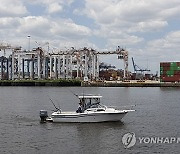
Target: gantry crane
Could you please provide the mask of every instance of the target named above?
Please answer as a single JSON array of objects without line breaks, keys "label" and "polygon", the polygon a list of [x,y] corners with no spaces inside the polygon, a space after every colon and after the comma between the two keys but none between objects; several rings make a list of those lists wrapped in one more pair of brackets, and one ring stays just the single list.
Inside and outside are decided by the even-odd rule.
[{"label": "gantry crane", "polygon": [[6,55],[6,50],[13,50],[14,51],[21,50],[21,47],[19,46],[14,47],[7,43],[0,43],[0,51],[4,51],[4,58]]},{"label": "gantry crane", "polygon": [[123,59],[124,61],[124,78],[127,78],[128,76],[128,51],[127,51],[119,46],[118,46],[116,50],[114,51],[107,51],[97,52],[97,54],[102,55],[113,54],[117,54],[118,55],[118,59]]}]

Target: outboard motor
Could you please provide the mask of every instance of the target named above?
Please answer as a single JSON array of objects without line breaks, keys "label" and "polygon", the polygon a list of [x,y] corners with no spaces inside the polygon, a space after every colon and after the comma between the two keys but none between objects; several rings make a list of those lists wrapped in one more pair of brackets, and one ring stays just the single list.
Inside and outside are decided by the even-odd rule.
[{"label": "outboard motor", "polygon": [[40,114],[41,122],[46,122],[46,120],[48,116],[48,112],[45,110],[40,110]]}]

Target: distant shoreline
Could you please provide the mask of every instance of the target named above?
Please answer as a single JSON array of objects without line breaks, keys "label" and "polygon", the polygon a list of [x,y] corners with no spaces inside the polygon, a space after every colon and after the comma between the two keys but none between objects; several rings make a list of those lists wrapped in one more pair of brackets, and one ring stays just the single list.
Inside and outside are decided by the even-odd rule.
[{"label": "distant shoreline", "polygon": [[0,80],[0,86],[81,86],[81,81],[79,80],[75,80],[69,79],[71,80],[60,79],[62,80]]},{"label": "distant shoreline", "polygon": [[167,83],[159,82],[131,82],[133,83],[125,82],[84,82],[79,80],[69,79],[58,79],[56,80],[0,80],[0,86],[46,86],[63,87],[76,86],[81,87],[79,86],[86,87],[180,87],[180,83],[175,83],[165,82]]},{"label": "distant shoreline", "polygon": [[114,81],[116,82],[90,82],[92,83],[88,82],[82,82],[82,86],[89,87],[180,87],[180,83],[162,82],[131,82],[133,83],[129,82],[118,82]]}]

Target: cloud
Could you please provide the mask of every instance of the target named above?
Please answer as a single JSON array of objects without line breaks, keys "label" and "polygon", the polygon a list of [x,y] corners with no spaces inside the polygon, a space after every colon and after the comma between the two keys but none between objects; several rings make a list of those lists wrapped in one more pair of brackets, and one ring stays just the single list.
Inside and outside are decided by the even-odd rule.
[{"label": "cloud", "polygon": [[145,32],[154,31],[158,31],[167,26],[168,26],[168,22],[167,21],[155,20],[148,20],[150,21],[145,21],[139,22],[134,24],[134,26],[131,26],[127,31],[128,33],[135,32]]},{"label": "cloud", "polygon": [[41,5],[45,6],[46,10],[46,13],[51,14],[62,12],[63,12],[65,6],[70,6],[73,2],[75,0],[67,0],[69,1],[65,0],[30,0],[30,2],[28,3],[36,5]]},{"label": "cloud", "polygon": [[35,41],[40,42],[49,42],[51,46],[62,47],[66,46],[67,48],[72,46],[81,47],[86,46],[93,47],[99,50],[106,48],[108,50],[115,49],[117,45],[127,48],[130,56],[134,56],[136,60],[144,61],[147,57],[151,58],[151,61],[157,63],[162,60],[175,59],[179,56],[180,40],[179,24],[180,0],[149,0],[82,0],[84,1],[66,0],[1,0],[0,11],[0,32],[1,40],[10,41],[10,43],[22,45],[26,48],[28,43],[27,36],[31,34],[31,39],[32,47],[36,46]]},{"label": "cloud", "polygon": [[91,31],[90,28],[80,25],[76,24],[70,19],[62,19],[52,23],[52,25],[51,32],[55,35],[64,36],[62,37],[77,38],[78,36],[81,37],[86,37],[91,35]]},{"label": "cloud", "polygon": [[162,37],[158,39],[151,40],[147,42],[144,47],[138,48],[134,48],[129,50],[130,55],[139,61],[139,62],[142,66],[147,63],[147,59],[150,61],[149,64],[150,69],[155,72],[155,71],[159,70],[159,64],[160,62],[173,61],[179,61],[180,54],[179,50],[180,46],[180,31],[171,31]]},{"label": "cloud", "polygon": [[[131,32],[139,32],[154,31],[154,29],[158,30],[168,25],[168,21],[167,20],[173,17],[177,17],[179,13],[180,7],[180,2],[177,0],[170,1],[166,0],[158,0],[160,1],[153,0],[149,1],[141,0],[120,0],[122,1],[116,0],[97,0],[99,1],[86,0],[85,8],[83,12],[88,17],[93,19],[97,25],[98,25],[102,28],[107,26],[112,28],[110,29],[114,29],[118,27],[124,31]],[[77,10],[76,13],[78,12]]]},{"label": "cloud", "polygon": [[137,44],[141,42],[142,43],[144,39],[136,36],[130,35],[126,35],[122,36],[123,37],[113,39],[113,38],[108,39],[108,43],[107,46],[111,47],[112,46],[116,46],[121,45],[119,46],[123,45],[121,46],[127,46]]},{"label": "cloud", "polygon": [[17,28],[16,32],[18,32],[20,34],[32,35],[41,37],[45,36],[49,36],[47,35],[50,28],[49,20],[46,18],[39,16],[26,16],[28,17],[19,18],[19,20],[20,26]]},{"label": "cloud", "polygon": [[13,17],[22,16],[28,13],[28,12],[22,1],[18,0],[1,0],[0,9],[0,17]]},{"label": "cloud", "polygon": [[174,49],[176,53],[178,48],[179,50],[180,46],[180,31],[173,31],[171,32],[170,32],[163,38],[158,39],[150,41],[149,41],[147,45],[148,45],[151,50],[155,50],[156,48],[156,51],[162,51],[162,53],[165,51],[174,52]]},{"label": "cloud", "polygon": [[50,40],[49,41],[51,42],[50,46],[54,46],[58,48],[54,48],[55,50],[58,49],[57,50],[61,49],[62,50],[66,50],[71,47],[75,47],[76,49],[86,47],[91,47],[95,49],[97,49],[97,46],[89,41],[87,38],[82,38],[74,40],[76,39],[71,39],[63,38],[65,39],[61,39],[60,41],[56,39]]},{"label": "cloud", "polygon": [[[18,19],[20,18],[14,17],[3,17],[1,18],[0,19],[0,29],[3,30],[13,29],[19,25]],[[16,19],[18,20],[15,20]]]},{"label": "cloud", "polygon": [[91,31],[88,27],[76,24],[70,19],[54,19],[49,17],[37,16],[29,16],[25,17],[21,17],[23,18],[18,17],[14,18],[1,18],[0,22],[1,30],[4,26],[4,29],[14,28],[16,33],[23,34],[31,34],[33,35],[42,37],[45,36],[49,37],[49,36],[53,37],[54,36],[59,36],[69,38],[67,37],[71,38],[84,37],[91,36]]},{"label": "cloud", "polygon": [[53,3],[49,5],[47,11],[48,9],[48,11],[50,14],[60,12],[63,10],[63,7],[57,3]]},{"label": "cloud", "polygon": [[[117,19],[122,20],[126,20],[136,22],[140,22],[140,21],[152,18],[158,18],[160,19],[172,16],[177,14],[178,13],[178,9],[180,5],[180,2],[177,0],[170,1],[166,0],[158,0],[160,1],[153,0],[149,1],[141,0],[120,0],[122,1],[116,0],[97,0],[99,1],[86,0],[86,7],[84,11],[85,14],[90,17],[96,20],[96,21],[100,23],[104,23],[108,24]],[[107,22],[102,22],[105,21]]]},{"label": "cloud", "polygon": [[92,31],[88,27],[76,24],[70,19],[64,19],[60,18],[56,19],[50,17],[36,16],[28,16],[24,17],[20,17],[10,18],[11,17],[5,18],[1,18],[0,23],[0,27],[1,27],[0,31],[1,39],[6,40],[8,40],[14,43],[13,38],[17,41],[21,44],[26,46],[27,43],[22,41],[18,41],[18,40],[22,40],[25,39],[26,41],[26,37],[29,35],[31,36],[31,40],[41,41],[45,40],[51,42],[55,42],[52,44],[59,46],[59,44],[63,44],[63,46],[72,45],[76,46],[80,46],[80,44],[84,45],[93,44],[88,41],[88,37],[91,36]]}]

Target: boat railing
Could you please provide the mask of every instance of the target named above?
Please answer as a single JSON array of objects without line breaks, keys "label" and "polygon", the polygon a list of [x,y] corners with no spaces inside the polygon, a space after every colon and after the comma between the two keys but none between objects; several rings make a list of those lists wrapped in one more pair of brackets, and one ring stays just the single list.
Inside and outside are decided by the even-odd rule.
[{"label": "boat railing", "polygon": [[113,108],[117,110],[131,110],[137,105],[129,105],[127,106],[106,106],[109,108]]}]

